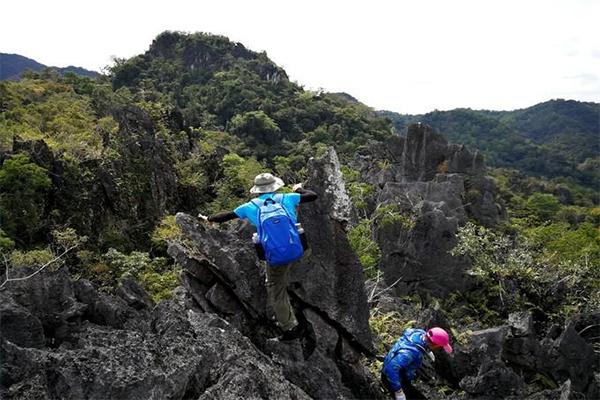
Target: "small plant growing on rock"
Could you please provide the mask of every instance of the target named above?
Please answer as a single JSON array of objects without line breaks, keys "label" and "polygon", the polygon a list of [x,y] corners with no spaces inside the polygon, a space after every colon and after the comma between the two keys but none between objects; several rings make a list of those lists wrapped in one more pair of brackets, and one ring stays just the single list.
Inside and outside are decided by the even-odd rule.
[{"label": "small plant growing on rock", "polygon": [[120,252],[114,249],[110,249],[103,257],[103,261],[110,269],[117,283],[124,279],[129,278],[139,281],[155,302],[170,298],[173,290],[179,285],[179,269],[168,263],[166,259],[162,257],[151,258],[148,253],[137,252],[133,252],[128,255]]},{"label": "small plant growing on rock", "polygon": [[161,248],[166,248],[169,242],[180,242],[183,238],[183,234],[180,228],[176,223],[176,215],[166,215],[160,222],[157,226],[152,233],[151,240],[154,247]]},{"label": "small plant growing on rock", "polygon": [[371,221],[367,219],[362,219],[359,224],[351,228],[348,233],[348,238],[350,245],[358,257],[360,262],[364,269],[366,279],[371,279],[376,277],[377,273],[377,266],[381,257],[381,251],[377,243],[374,241],[373,236]]},{"label": "small plant growing on rock", "polygon": [[405,230],[409,230],[414,229],[415,223],[411,217],[404,214],[400,211],[397,205],[393,204],[387,204],[378,206],[374,213],[374,219],[380,227],[383,227],[397,223],[400,223]]}]

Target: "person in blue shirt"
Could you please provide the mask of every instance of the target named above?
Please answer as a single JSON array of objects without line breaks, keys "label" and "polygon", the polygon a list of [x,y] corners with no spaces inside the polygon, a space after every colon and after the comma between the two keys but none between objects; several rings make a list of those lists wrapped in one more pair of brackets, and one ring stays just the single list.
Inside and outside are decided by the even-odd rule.
[{"label": "person in blue shirt", "polygon": [[[304,327],[299,325],[290,303],[287,290],[289,275],[292,264],[266,268],[266,285],[269,303],[273,310],[278,323],[284,332],[278,339],[284,341],[296,339],[304,334]],[[299,204],[314,201],[318,197],[316,193],[302,188],[302,184],[296,184],[292,187],[293,193],[285,193],[278,195],[281,204],[285,209],[293,223],[297,223],[297,208]],[[219,223],[239,218],[248,220],[255,228],[258,224],[258,210],[256,205],[249,201],[239,206],[232,211],[223,212],[209,216],[197,215],[203,221]],[[250,189],[250,193],[258,195],[258,199],[274,198],[277,191],[286,185],[281,179],[269,173],[261,173],[254,178],[254,186]]]},{"label": "person in blue shirt", "polygon": [[432,350],[443,349],[448,353],[452,353],[452,348],[449,342],[450,339],[448,334],[443,328],[435,327],[426,331],[422,329],[409,329],[405,330],[400,338],[394,344],[386,356],[381,371],[381,377],[383,385],[389,392],[394,400],[401,400],[425,398],[417,389],[412,386],[411,381],[415,378],[417,371],[422,366],[423,355],[427,354],[434,360]]}]

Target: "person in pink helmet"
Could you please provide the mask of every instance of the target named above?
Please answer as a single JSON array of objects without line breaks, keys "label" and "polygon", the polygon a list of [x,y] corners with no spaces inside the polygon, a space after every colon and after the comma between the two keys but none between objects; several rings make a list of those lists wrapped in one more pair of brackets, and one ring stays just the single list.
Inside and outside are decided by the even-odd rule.
[{"label": "person in pink helmet", "polygon": [[392,347],[385,358],[381,372],[381,377],[383,385],[389,392],[394,400],[421,399],[425,398],[418,390],[412,386],[411,381],[415,378],[417,370],[422,366],[423,355],[430,354],[433,359],[432,350],[441,349],[448,353],[452,352],[449,335],[443,328],[435,327],[426,331],[422,329],[407,329]]}]

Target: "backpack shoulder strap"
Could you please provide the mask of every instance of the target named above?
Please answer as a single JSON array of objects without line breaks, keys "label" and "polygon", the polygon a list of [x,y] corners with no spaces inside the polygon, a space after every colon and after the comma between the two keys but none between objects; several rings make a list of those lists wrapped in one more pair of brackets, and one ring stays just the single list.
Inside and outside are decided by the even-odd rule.
[{"label": "backpack shoulder strap", "polygon": [[261,199],[257,198],[253,198],[255,199],[250,200],[250,203],[259,209],[260,209],[261,203]]},{"label": "backpack shoulder strap", "polygon": [[404,343],[400,343],[397,349],[396,349],[392,355],[391,359],[393,359],[397,356],[400,351],[404,350],[408,350]]},{"label": "backpack shoulder strap", "polygon": [[259,198],[254,198],[248,203],[250,203],[256,207],[256,219],[257,223],[256,227],[259,238],[261,235],[261,228],[260,224],[261,214],[261,210],[262,200]]},{"label": "backpack shoulder strap", "polygon": [[274,201],[281,205],[281,207],[287,216],[290,220],[292,219],[290,214],[288,210],[286,208],[283,203],[284,198],[284,194],[278,193],[273,196]]}]

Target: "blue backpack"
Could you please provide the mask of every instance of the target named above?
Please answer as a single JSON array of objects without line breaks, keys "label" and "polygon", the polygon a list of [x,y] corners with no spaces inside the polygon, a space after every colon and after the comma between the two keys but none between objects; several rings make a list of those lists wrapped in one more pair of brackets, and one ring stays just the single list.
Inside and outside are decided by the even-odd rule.
[{"label": "blue backpack", "polygon": [[271,266],[279,266],[287,264],[301,258],[304,252],[300,237],[297,228],[285,208],[281,203],[283,199],[283,194],[276,194],[273,198],[261,199],[255,199],[250,202],[258,208],[258,224],[257,229],[260,242],[264,250],[266,261]]}]

